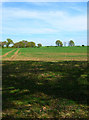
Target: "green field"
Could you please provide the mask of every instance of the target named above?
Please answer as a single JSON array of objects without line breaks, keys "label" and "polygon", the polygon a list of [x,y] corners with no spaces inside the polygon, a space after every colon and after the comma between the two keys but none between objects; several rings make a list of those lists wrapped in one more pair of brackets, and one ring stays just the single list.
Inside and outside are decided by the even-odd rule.
[{"label": "green field", "polygon": [[[8,55],[4,57],[3,56],[3,61],[5,57],[6,61],[9,57],[9,60],[12,54],[13,56],[15,51],[19,49],[18,53],[16,54],[18,54],[15,58],[14,60],[29,60],[44,61],[58,61],[63,60],[61,61],[65,60],[63,61],[68,60],[82,60],[80,59],[85,60],[87,60],[87,47],[43,47],[39,48],[16,48],[16,50]],[[4,48],[3,50],[2,48],[2,54],[5,54],[6,52],[14,49],[13,47],[11,50],[11,48],[8,50],[8,48]]]},{"label": "green field", "polygon": [[[7,48],[3,48],[2,51],[2,55],[3,55],[8,52],[12,50],[12,48]],[[13,48],[13,49],[17,49],[15,48]]]},{"label": "green field", "polygon": [[[86,119],[88,119],[89,109],[89,102],[87,101],[88,95],[88,89],[87,89],[89,85],[88,77],[89,71],[87,59],[87,47],[55,47],[44,47],[40,48],[18,48],[14,51],[3,58],[2,64],[3,72],[2,70],[3,80],[3,85],[2,83],[3,91],[3,97],[2,95],[3,101],[3,119],[7,120],[8,119],[12,119],[10,120],[17,119],[26,119],[35,118],[33,119],[42,118],[66,118],[77,119],[81,118],[85,120]],[[5,47],[4,51],[8,49],[6,48]]]},{"label": "green field", "polygon": [[[12,57],[17,50],[17,49],[11,49],[10,51],[12,51],[12,52],[2,58],[9,58]],[[13,50],[13,51],[12,50]]]}]

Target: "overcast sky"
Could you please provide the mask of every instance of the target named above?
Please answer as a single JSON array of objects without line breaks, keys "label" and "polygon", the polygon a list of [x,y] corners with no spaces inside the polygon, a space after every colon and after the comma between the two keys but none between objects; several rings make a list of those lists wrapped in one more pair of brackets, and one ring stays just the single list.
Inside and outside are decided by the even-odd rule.
[{"label": "overcast sky", "polygon": [[17,42],[21,40],[34,41],[36,44],[41,43],[43,44],[41,45],[55,45],[55,41],[59,39],[60,40],[64,43],[65,42],[67,42],[72,39],[75,43],[77,45],[82,45],[82,44],[86,45],[87,43],[87,2],[31,2],[3,2],[2,5],[2,27],[3,25],[2,34],[3,38],[2,36],[3,41],[7,39],[7,38],[11,38],[14,42]]}]

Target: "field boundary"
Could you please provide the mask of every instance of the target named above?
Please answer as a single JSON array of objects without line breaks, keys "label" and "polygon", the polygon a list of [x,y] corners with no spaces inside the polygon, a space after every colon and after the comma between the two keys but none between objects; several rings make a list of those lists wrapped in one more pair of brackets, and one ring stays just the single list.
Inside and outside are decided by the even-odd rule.
[{"label": "field boundary", "polygon": [[[16,58],[16,56],[14,58],[11,59],[11,58],[5,59],[3,61],[9,60],[9,61],[46,61],[46,62],[59,62],[59,61],[87,61],[87,58],[81,58],[80,56],[79,58],[65,58],[65,57],[63,57],[59,59],[54,60],[54,59],[50,59],[51,58],[43,59],[43,58],[35,58],[35,57],[34,58],[29,58],[29,57],[23,57],[23,59],[19,57]],[[15,58],[16,58],[16,59]]]}]

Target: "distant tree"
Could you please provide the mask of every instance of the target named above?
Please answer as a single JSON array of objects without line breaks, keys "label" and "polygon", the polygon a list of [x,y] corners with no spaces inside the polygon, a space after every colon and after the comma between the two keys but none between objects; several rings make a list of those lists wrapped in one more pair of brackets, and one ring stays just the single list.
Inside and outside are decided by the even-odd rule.
[{"label": "distant tree", "polygon": [[30,42],[30,47],[35,47],[37,45],[33,42]]},{"label": "distant tree", "polygon": [[63,45],[63,43],[59,40],[57,40],[56,43],[56,45],[62,47]]},{"label": "distant tree", "polygon": [[13,40],[12,40],[8,38],[7,41],[7,47],[8,49],[9,45],[14,43]]},{"label": "distant tree", "polygon": [[18,42],[16,43],[14,43],[13,47],[16,48],[20,48],[20,43]]},{"label": "distant tree", "polygon": [[0,42],[0,47],[2,47],[2,42]]},{"label": "distant tree", "polygon": [[84,45],[81,46],[84,47]]},{"label": "distant tree", "polygon": [[24,40],[20,41],[23,43],[24,47],[27,47],[28,41]]},{"label": "distant tree", "polygon": [[69,42],[69,46],[75,46],[75,44],[73,40],[70,40]]},{"label": "distant tree", "polygon": [[26,47],[31,47],[30,41],[29,43],[28,41]]},{"label": "distant tree", "polygon": [[21,48],[25,48],[25,43],[22,41],[19,42],[19,47]]},{"label": "distant tree", "polygon": [[22,48],[31,47],[35,47],[35,43],[34,42],[30,42],[24,40],[20,41],[16,43],[15,42],[13,47],[18,48]]},{"label": "distant tree", "polygon": [[5,45],[7,45],[7,43],[8,42],[4,41],[0,43],[2,48],[4,48]]},{"label": "distant tree", "polygon": [[22,41],[18,41],[20,42],[14,43],[14,46],[12,47],[19,48],[24,48],[25,47],[25,43]]},{"label": "distant tree", "polygon": [[39,47],[43,46],[42,45],[40,42],[38,45],[37,43],[38,47]]}]

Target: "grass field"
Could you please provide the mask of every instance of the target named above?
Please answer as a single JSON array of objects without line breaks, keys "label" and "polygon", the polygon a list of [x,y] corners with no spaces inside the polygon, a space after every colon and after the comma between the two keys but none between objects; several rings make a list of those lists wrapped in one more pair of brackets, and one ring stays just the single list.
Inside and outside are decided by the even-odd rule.
[{"label": "grass field", "polygon": [[[8,52],[12,50],[11,48],[3,48],[2,51],[2,55],[3,55]],[[15,49],[17,48],[13,48],[13,50]]]},{"label": "grass field", "polygon": [[[89,110],[88,93],[88,89],[89,83],[88,79],[89,71],[87,57],[87,48],[85,47],[75,47],[71,48],[67,47],[63,48],[53,47],[55,48],[49,47],[51,48],[23,48],[17,49],[3,58],[2,64],[3,72],[2,70],[3,80],[3,85],[2,83],[3,91],[3,119],[7,120],[8,119],[19,119],[19,120],[23,118],[25,119],[34,118],[56,118],[54,117],[61,118],[78,118],[88,119]],[[65,59],[63,61],[64,55],[66,55]],[[49,55],[49,60],[48,58]]]},{"label": "grass field", "polygon": [[[16,48],[18,49],[13,48],[11,49],[10,47],[8,51],[8,48],[2,49],[2,54],[5,54],[6,50],[7,52],[12,50],[15,49],[13,53],[12,51],[9,56],[9,53],[8,55],[3,57],[3,60],[28,60],[43,61],[58,61],[63,60],[61,61],[66,60],[79,60],[77,61],[83,60],[87,60],[87,47],[44,47],[40,48]],[[12,57],[16,51],[17,49],[18,51],[17,55],[15,55],[15,59],[12,59]]]}]

